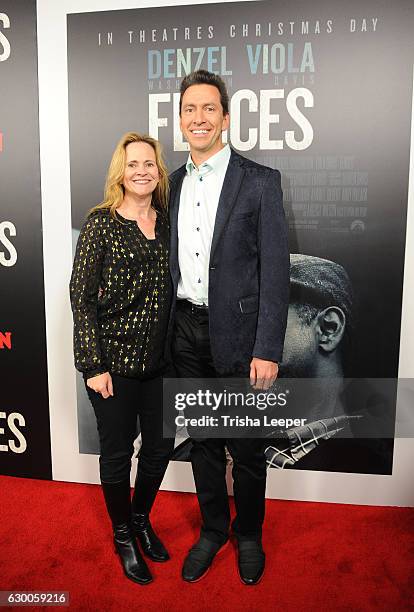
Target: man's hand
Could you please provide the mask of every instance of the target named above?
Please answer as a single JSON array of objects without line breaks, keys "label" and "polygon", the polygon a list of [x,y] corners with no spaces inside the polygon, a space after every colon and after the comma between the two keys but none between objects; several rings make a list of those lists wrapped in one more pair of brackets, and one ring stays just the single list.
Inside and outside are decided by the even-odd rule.
[{"label": "man's hand", "polygon": [[268,390],[276,380],[278,373],[279,367],[276,362],[260,359],[254,357],[250,364],[250,383],[254,389],[263,390]]},{"label": "man's hand", "polygon": [[108,371],[97,376],[87,379],[87,386],[96,392],[101,394],[104,399],[114,395],[113,390],[112,378]]}]

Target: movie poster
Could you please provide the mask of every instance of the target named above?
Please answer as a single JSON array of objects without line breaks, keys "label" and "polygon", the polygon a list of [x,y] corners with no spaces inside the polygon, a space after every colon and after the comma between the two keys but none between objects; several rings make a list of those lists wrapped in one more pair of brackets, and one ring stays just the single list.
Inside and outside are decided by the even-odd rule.
[{"label": "movie poster", "polygon": [[[68,15],[68,57],[72,215],[74,244],[87,211],[102,199],[106,171],[113,149],[122,134],[131,130],[150,134],[162,142],[171,172],[186,161],[189,152],[179,130],[178,106],[180,81],[188,73],[201,67],[221,75],[231,97],[228,143],[241,154],[281,171],[285,210],[289,227],[292,284],[299,285],[304,274],[327,289],[326,304],[343,311],[342,331],[335,350],[335,376],[356,379],[397,378],[408,184],[410,118],[412,89],[412,4],[407,0],[391,4],[375,1],[340,3],[317,0],[312,7],[300,0],[270,1],[138,9]],[[298,453],[293,443],[288,455],[269,441],[266,451],[269,468],[392,474],[393,439],[372,435],[366,440],[359,438],[352,447],[333,434],[308,453]],[[286,376],[327,376],[317,347],[312,354],[303,342],[303,329],[292,315],[289,322],[282,367]],[[98,453],[95,420],[79,376],[78,393],[79,442],[82,453]],[[292,291],[292,300],[306,318],[314,305],[303,292]],[[341,416],[359,416],[351,394],[342,400]],[[175,459],[188,459],[188,445],[177,452]],[[395,402],[388,417],[392,420]]]},{"label": "movie poster", "polygon": [[0,4],[0,266],[0,378],[1,384],[0,407],[0,473],[6,475],[51,479],[51,462],[45,326],[39,146],[37,60],[36,19],[36,1],[4,0]]}]

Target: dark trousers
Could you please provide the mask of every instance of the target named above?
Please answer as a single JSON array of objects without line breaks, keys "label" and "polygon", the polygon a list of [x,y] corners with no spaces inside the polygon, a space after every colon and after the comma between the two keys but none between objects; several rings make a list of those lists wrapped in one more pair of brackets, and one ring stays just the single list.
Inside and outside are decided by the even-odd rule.
[{"label": "dark trousers", "polygon": [[[192,439],[191,459],[198,499],[202,516],[202,534],[209,539],[221,543],[227,538],[230,524],[230,513],[225,476],[226,472],[226,462],[225,447],[226,445],[233,459],[234,496],[237,515],[232,525],[233,530],[239,539],[255,539],[260,537],[265,507],[266,465],[263,440],[253,439],[224,439]],[[211,356],[208,319],[208,310],[190,310],[187,303],[178,301],[173,342],[173,350],[174,362],[178,375],[183,378],[212,378],[217,376]],[[249,364],[246,364],[246,376],[249,376]]]},{"label": "dark trousers", "polygon": [[163,423],[162,404],[163,382],[161,376],[143,381],[135,379],[112,375],[114,396],[104,399],[88,387],[87,391],[96,415],[100,444],[100,475],[102,483],[118,483],[130,479],[131,459],[134,451],[133,442],[137,435],[137,417],[139,416],[142,444],[139,454],[136,488],[141,493],[137,496],[134,510],[139,513],[149,512],[166,470],[174,445],[174,439],[163,439]]}]

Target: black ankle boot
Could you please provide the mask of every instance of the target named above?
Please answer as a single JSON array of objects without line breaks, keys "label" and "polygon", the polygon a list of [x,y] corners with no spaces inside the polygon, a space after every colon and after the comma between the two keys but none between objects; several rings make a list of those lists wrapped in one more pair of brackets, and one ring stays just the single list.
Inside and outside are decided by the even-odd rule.
[{"label": "black ankle boot", "polygon": [[132,500],[132,523],[133,529],[141,545],[144,554],[154,561],[163,562],[169,560],[169,554],[160,540],[153,530],[149,520],[149,515],[163,478],[167,464],[164,469],[160,470],[159,476],[151,476],[143,471],[142,466],[138,465],[134,494]]},{"label": "black ankle boot", "polygon": [[140,584],[146,584],[152,581],[152,577],[146,564],[140,553],[135,540],[134,532],[131,526],[131,510],[130,487],[129,480],[117,483],[102,483],[102,487],[107,509],[113,525],[114,539],[115,549],[120,558],[125,575],[131,580]]},{"label": "black ankle boot", "polygon": [[115,549],[120,558],[125,575],[131,580],[140,584],[149,584],[152,580],[152,576],[147,566],[138,549],[134,534],[130,526],[126,524],[114,525],[114,539]]},{"label": "black ankle boot", "polygon": [[152,560],[158,562],[163,562],[170,559],[168,552],[154,531],[149,520],[148,514],[139,514],[132,512],[132,524],[133,530],[139,541],[144,554]]}]

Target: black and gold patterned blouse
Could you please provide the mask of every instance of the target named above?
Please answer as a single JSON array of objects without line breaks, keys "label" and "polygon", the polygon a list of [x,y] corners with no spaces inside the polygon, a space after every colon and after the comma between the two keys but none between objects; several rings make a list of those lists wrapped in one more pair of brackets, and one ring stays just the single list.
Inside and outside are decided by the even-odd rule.
[{"label": "black and gold patterned blouse", "polygon": [[76,368],[90,377],[108,371],[122,376],[144,378],[163,367],[165,342],[171,299],[171,287],[168,266],[168,246],[169,242],[168,221],[164,214],[157,213],[154,240],[147,239],[135,221],[125,219],[117,213],[115,220],[107,209],[94,212],[87,219],[81,231],[77,245],[70,286],[71,300],[74,322],[74,351]]}]

